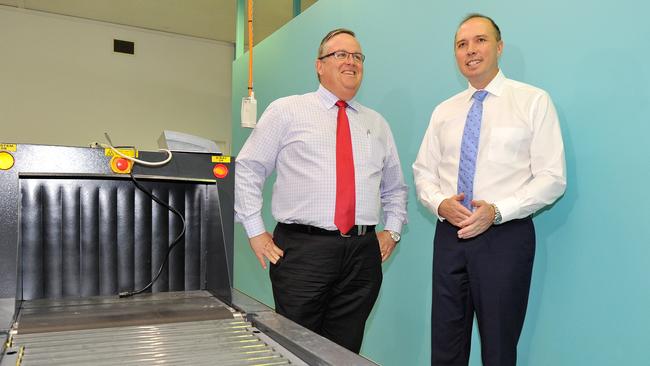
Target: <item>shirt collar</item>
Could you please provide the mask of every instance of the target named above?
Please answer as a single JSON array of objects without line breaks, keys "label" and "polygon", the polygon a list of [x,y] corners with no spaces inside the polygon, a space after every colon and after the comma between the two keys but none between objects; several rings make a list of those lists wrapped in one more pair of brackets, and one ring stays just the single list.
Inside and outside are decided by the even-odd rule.
[{"label": "shirt collar", "polygon": [[[326,109],[330,109],[336,106],[336,102],[340,99],[337,97],[322,85],[319,85],[317,92],[316,92],[321,102]],[[348,108],[358,112],[359,109],[359,105],[354,99],[347,101]]]},{"label": "shirt collar", "polygon": [[[487,92],[496,96],[500,96],[502,94],[504,83],[506,79],[504,75],[500,69],[497,74],[483,90],[489,91]],[[470,100],[475,92],[478,90],[468,83],[467,95],[467,99]]]}]

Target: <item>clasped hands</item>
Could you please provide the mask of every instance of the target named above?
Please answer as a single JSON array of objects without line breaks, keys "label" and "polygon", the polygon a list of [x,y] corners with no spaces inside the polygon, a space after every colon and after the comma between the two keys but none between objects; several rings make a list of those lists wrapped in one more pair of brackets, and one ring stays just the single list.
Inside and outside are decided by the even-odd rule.
[{"label": "clasped hands", "polygon": [[472,212],[461,204],[464,197],[464,192],[450,197],[442,201],[438,208],[438,214],[452,224],[460,229],[458,232],[458,238],[463,239],[469,239],[477,236],[486,231],[494,223],[495,212],[493,206],[489,203],[483,200],[472,200],[471,203],[476,209]]}]

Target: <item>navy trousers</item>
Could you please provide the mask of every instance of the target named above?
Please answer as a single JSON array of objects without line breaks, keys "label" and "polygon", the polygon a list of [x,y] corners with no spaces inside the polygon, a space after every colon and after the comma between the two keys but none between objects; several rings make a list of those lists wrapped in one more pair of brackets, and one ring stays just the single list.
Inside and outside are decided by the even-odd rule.
[{"label": "navy trousers", "polygon": [[383,277],[381,265],[381,256],[376,233],[372,231],[362,236],[343,237],[339,235],[326,235],[310,234],[288,230],[279,224],[274,231],[274,241],[284,252],[284,257],[275,265],[271,265],[270,272],[276,312],[358,354],[361,347],[366,321],[378,296]]},{"label": "navy trousers", "polygon": [[535,231],[531,217],[490,227],[486,232],[472,239],[459,239],[457,235],[458,228],[445,221],[438,222],[434,239],[431,356],[433,366],[466,366],[469,361],[473,320],[476,314],[481,341],[482,362],[484,366],[516,366],[517,346],[526,313],[535,248]]}]

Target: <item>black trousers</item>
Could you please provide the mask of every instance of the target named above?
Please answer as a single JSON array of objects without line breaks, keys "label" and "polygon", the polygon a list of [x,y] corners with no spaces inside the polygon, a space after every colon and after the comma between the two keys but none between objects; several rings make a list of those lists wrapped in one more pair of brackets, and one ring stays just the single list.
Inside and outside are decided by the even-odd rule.
[{"label": "black trousers", "polygon": [[434,240],[432,314],[432,366],[468,365],[469,359],[473,319],[476,314],[481,341],[482,362],[484,366],[516,366],[517,345],[524,321],[528,299],[535,248],[535,233],[532,219],[526,218],[490,227],[487,231],[475,238],[464,240],[457,237],[458,229],[446,221],[438,222]]},{"label": "black trousers", "polygon": [[343,237],[339,235],[328,235],[310,234],[288,230],[278,224],[274,232],[274,241],[284,252],[284,257],[275,265],[271,265],[270,274],[273,290],[276,312],[356,353],[360,351],[366,321],[378,296],[382,280],[381,257],[377,236],[374,231],[361,236]]}]

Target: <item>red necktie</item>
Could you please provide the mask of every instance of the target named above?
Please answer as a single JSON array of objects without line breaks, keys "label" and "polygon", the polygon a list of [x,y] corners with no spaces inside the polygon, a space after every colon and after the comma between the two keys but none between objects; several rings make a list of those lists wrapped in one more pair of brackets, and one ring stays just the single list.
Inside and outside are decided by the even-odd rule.
[{"label": "red necktie", "polygon": [[336,202],[334,222],[341,233],[348,233],[355,223],[355,180],[353,154],[349,122],[346,112],[347,103],[343,101],[339,100],[336,104],[338,108],[336,142]]}]

